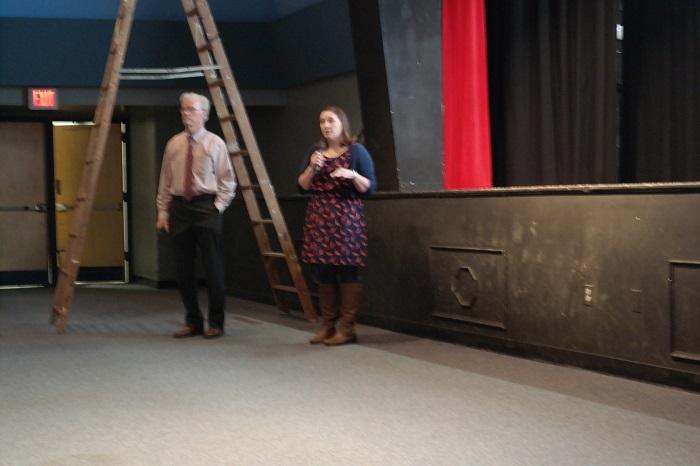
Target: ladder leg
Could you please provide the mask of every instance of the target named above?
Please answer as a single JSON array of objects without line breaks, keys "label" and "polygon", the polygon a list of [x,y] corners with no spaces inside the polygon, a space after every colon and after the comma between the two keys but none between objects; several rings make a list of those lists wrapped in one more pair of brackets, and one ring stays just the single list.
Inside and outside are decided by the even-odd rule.
[{"label": "ladder leg", "polygon": [[103,159],[119,83],[119,71],[122,65],[133,19],[133,13],[138,0],[122,0],[120,6],[102,82],[100,96],[93,121],[95,125],[91,130],[85,163],[78,191],[75,210],[69,235],[69,243],[65,261],[61,264],[51,314],[50,323],[56,326],[58,333],[65,332],[74,293],[74,284],[78,274],[81,256],[83,251],[99,173]]}]

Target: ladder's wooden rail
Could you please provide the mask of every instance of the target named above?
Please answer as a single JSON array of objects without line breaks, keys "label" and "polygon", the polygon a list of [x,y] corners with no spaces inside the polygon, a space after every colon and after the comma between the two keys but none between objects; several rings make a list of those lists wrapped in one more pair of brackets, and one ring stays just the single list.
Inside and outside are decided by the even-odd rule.
[{"label": "ladder's wooden rail", "polygon": [[137,0],[122,0],[116,21],[109,53],[103,76],[99,98],[88,143],[85,165],[77,194],[77,200],[69,235],[69,243],[64,262],[61,266],[51,314],[51,321],[60,333],[65,332],[70,307],[74,294],[74,284],[78,273],[99,175],[103,160],[119,82],[119,71],[123,63],[133,20],[133,15]]},{"label": "ladder's wooden rail", "polygon": [[[213,107],[217,114],[229,152],[238,152],[240,147],[226,99],[220,85],[219,73],[213,70],[204,74],[211,93]],[[211,53],[208,39],[199,15],[199,9],[193,0],[183,0],[182,2],[198,56],[202,65],[216,67],[221,73],[224,67],[215,61]],[[250,176],[240,155],[231,157],[233,166],[239,186],[246,186],[251,185]],[[249,190],[240,190],[250,218],[260,218],[261,214],[259,206],[253,192]],[[279,282],[279,277],[274,263],[263,258],[263,263],[266,274],[271,285]],[[254,228],[254,233],[259,250],[263,251],[271,248],[267,234],[258,228]],[[273,297],[278,308],[286,311],[288,307],[286,303],[278,294],[273,292]]]},{"label": "ladder's wooden rail", "polygon": [[[231,113],[231,108],[241,135],[271,221],[274,226],[282,252],[276,256],[285,258],[296,291],[307,319],[314,321],[317,317],[308,288],[302,274],[299,262],[256,140],[217,28],[206,0],[182,0],[198,54],[202,65],[217,65],[220,72],[205,75],[212,97],[227,143],[238,147],[238,140]],[[249,187],[253,186],[243,159],[234,155],[233,162],[241,187],[240,191],[245,202],[251,219],[261,218],[257,197]],[[270,244],[264,224],[253,222],[253,228],[273,290],[276,302],[280,304],[276,291],[285,291],[292,287],[280,288],[279,278],[270,256],[264,256],[270,249]],[[225,102],[228,95],[229,103]]]}]

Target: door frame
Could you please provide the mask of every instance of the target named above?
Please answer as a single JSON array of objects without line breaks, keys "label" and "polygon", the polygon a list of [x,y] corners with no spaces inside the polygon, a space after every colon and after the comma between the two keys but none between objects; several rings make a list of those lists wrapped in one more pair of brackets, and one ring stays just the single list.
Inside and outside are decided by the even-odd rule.
[{"label": "door frame", "polygon": [[[122,184],[121,189],[123,242],[121,250],[122,254],[122,260],[121,277],[111,275],[118,270],[100,269],[81,267],[76,278],[76,284],[98,283],[107,284],[122,284],[129,283],[131,279],[129,248],[129,238],[130,224],[129,213],[128,166],[127,125],[126,118],[113,118],[110,124],[116,124],[120,126]],[[52,236],[53,242],[52,255],[53,265],[57,274],[58,270],[58,253],[56,223],[55,196],[55,152],[53,144],[53,128],[56,124],[64,126],[94,126],[92,120],[78,120],[62,118],[54,118],[50,121],[52,145],[50,156],[50,160],[52,171],[52,176],[50,180],[51,193],[54,198],[53,207],[53,231]]]},{"label": "door frame", "polygon": [[[47,269],[46,279],[43,283],[0,286],[0,288],[43,287],[56,285],[58,276],[56,229],[55,186],[53,128],[53,123],[69,121],[80,122],[92,122],[94,115],[95,108],[85,107],[79,109],[38,111],[15,107],[0,107],[0,122],[37,123],[42,123],[44,127],[45,151],[44,158],[47,213],[46,242],[48,250]],[[130,198],[128,172],[129,151],[128,142],[128,118],[124,111],[115,110],[111,123],[121,124],[122,162],[122,175],[124,246],[124,270],[123,279],[118,281],[107,281],[107,283],[130,283],[132,276],[130,250],[130,240],[131,226],[129,206]]]}]

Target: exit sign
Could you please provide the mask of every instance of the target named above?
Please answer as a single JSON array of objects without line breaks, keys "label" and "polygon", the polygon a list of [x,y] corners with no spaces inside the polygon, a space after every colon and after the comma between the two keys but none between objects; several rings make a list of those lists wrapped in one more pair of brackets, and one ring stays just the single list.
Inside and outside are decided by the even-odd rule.
[{"label": "exit sign", "polygon": [[28,91],[28,98],[29,108],[33,110],[54,110],[58,109],[58,94],[56,88],[30,88]]}]

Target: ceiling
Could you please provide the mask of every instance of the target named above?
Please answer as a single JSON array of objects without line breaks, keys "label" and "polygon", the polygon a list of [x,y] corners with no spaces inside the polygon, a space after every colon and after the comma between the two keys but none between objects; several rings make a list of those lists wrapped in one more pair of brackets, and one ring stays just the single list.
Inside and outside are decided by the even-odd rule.
[{"label": "ceiling", "polygon": [[[0,0],[0,17],[80,19],[114,19],[119,8],[120,0]],[[273,21],[315,4],[319,3],[323,0],[208,0],[216,21],[237,22],[264,22]],[[138,0],[135,13],[136,20],[168,20],[179,21],[184,19],[181,0]]]}]

